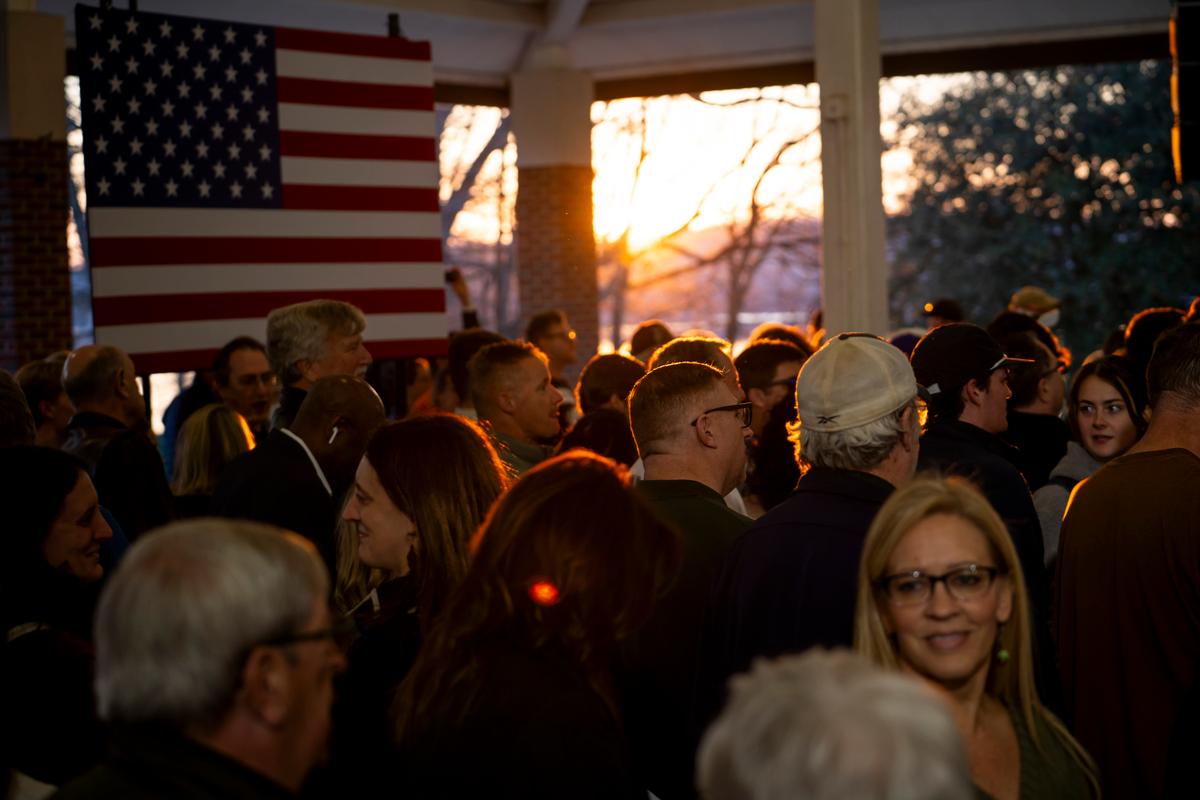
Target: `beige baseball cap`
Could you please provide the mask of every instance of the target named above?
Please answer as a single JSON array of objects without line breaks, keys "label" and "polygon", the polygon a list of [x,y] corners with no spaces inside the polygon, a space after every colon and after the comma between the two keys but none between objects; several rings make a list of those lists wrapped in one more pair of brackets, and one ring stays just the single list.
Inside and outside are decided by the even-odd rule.
[{"label": "beige baseball cap", "polygon": [[865,333],[842,333],[828,340],[801,368],[796,385],[798,415],[802,426],[813,431],[836,432],[859,427],[895,413],[921,393],[908,360],[902,351],[877,336]]}]

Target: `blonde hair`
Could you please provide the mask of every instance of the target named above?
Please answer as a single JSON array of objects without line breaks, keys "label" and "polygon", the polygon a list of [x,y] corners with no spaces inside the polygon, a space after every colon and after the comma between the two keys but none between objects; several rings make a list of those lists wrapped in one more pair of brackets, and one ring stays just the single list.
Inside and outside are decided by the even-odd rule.
[{"label": "blonde hair", "polygon": [[1041,705],[1033,678],[1030,609],[1025,581],[1015,547],[1002,520],[979,490],[961,478],[920,477],[894,492],[877,514],[867,534],[860,562],[854,632],[854,649],[872,662],[891,669],[901,669],[898,653],[879,612],[879,603],[886,602],[876,584],[884,576],[889,560],[902,538],[924,519],[943,513],[964,519],[983,534],[1001,572],[1010,580],[1013,594],[1013,613],[997,634],[999,645],[1010,654],[1009,660],[990,664],[985,691],[1019,713],[1036,747],[1041,750],[1037,721],[1044,722],[1084,771],[1099,797],[1094,763],[1057,718]]},{"label": "blonde hair", "polygon": [[187,419],[179,433],[172,486],[173,493],[180,496],[213,494],[223,469],[235,458],[254,447],[254,440],[247,424],[237,413],[222,403],[213,403],[198,410]]}]

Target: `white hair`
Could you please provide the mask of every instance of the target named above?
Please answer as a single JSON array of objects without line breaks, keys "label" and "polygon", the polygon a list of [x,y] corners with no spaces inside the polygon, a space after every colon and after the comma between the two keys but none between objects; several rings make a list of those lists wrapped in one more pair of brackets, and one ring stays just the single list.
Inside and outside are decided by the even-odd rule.
[{"label": "white hair", "polygon": [[903,436],[907,429],[903,422],[903,415],[908,408],[915,408],[915,399],[884,417],[857,427],[835,432],[825,432],[808,429],[798,420],[788,424],[789,440],[793,443],[796,462],[804,469],[815,466],[863,471],[870,469],[883,462]]},{"label": "white hair", "polygon": [[859,800],[965,800],[974,796],[965,749],[948,709],[926,688],[908,676],[876,667],[849,651],[813,650],[804,655],[757,661],[750,672],[731,679],[731,701],[705,734],[698,756],[697,783],[705,800],[816,800],[852,798]]},{"label": "white hair", "polygon": [[295,304],[272,310],[267,318],[267,350],[270,363],[283,385],[295,384],[302,376],[296,365],[300,360],[319,361],[327,355],[332,335],[352,336],[364,332],[367,322],[362,311],[352,304],[336,300],[320,299]]},{"label": "white hair", "polygon": [[165,722],[178,727],[213,724],[230,708],[245,660],[254,646],[301,631],[312,617],[316,601],[328,596],[329,578],[315,547],[297,535],[259,523],[208,518],[175,523],[141,537],[125,557],[102,593],[95,625],[96,655],[95,687],[99,717],[110,722]]}]

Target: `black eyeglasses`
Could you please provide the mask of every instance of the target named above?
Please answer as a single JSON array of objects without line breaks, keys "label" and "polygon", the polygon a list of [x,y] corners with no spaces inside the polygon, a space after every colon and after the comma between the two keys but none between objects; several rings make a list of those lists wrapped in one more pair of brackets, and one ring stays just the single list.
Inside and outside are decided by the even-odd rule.
[{"label": "black eyeglasses", "polygon": [[300,643],[330,639],[341,645],[345,643],[347,639],[357,632],[357,627],[353,619],[346,617],[334,620],[329,627],[312,631],[289,634],[273,638],[260,643],[260,646],[269,647],[281,647]]},{"label": "black eyeglasses", "polygon": [[939,575],[926,574],[918,570],[882,577],[875,583],[893,605],[917,605],[925,602],[931,597],[935,584],[942,582],[953,597],[961,601],[971,600],[984,594],[991,586],[996,576],[1003,573],[998,567],[970,564]]},{"label": "black eyeglasses", "polygon": [[705,410],[696,419],[691,422],[691,426],[696,426],[700,418],[705,415],[717,412],[726,411],[734,412],[738,420],[743,427],[749,426],[750,422],[753,404],[749,401],[735,404],[721,406]]},{"label": "black eyeglasses", "polygon": [[795,377],[773,381],[767,385],[767,389],[774,386],[780,386],[794,392],[797,380],[797,377]]}]

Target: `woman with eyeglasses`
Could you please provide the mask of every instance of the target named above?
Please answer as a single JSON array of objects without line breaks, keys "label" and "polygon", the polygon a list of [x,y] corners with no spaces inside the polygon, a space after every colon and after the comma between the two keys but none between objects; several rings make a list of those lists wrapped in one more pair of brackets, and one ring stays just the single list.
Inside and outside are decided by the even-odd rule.
[{"label": "woman with eyeglasses", "polygon": [[924,682],[950,709],[966,745],[973,780],[982,797],[1011,798],[1093,798],[1099,795],[1093,763],[1064,727],[1040,702],[1034,683],[1027,595],[1019,560],[1003,522],[978,490],[960,479],[918,478],[895,492],[883,506],[868,531],[860,565],[854,639],[857,651],[880,665],[909,673]]},{"label": "woman with eyeglasses", "polygon": [[1121,455],[1140,439],[1148,426],[1144,414],[1146,403],[1144,379],[1138,376],[1131,361],[1121,356],[1107,356],[1087,363],[1080,369],[1073,382],[1068,396],[1068,422],[1072,434],[1066,453],[1050,473],[1049,482],[1034,493],[1034,501],[1043,533],[1045,562],[1050,565],[1056,557],[1062,520],[1073,487],[1096,471],[1105,463]]}]

